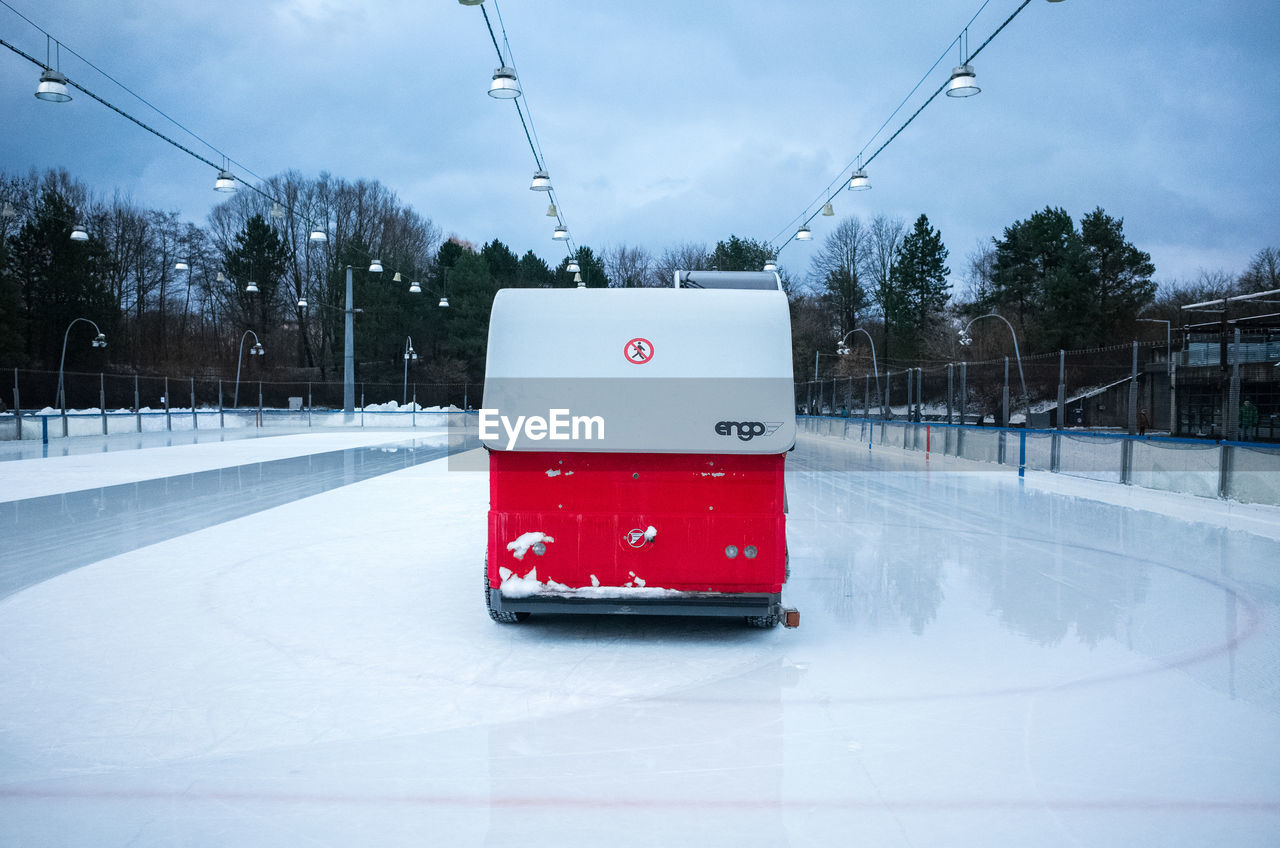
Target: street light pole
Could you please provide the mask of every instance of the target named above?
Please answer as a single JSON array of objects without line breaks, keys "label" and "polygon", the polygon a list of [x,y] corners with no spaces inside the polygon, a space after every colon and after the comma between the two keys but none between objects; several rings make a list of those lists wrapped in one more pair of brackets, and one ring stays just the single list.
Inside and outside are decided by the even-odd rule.
[{"label": "street light pole", "polygon": [[[984,318],[993,317],[1002,321],[1009,329],[1012,337],[1026,411],[1026,426],[1030,426],[1030,418],[1031,414],[1029,398],[1026,387],[1024,373],[1015,332],[1011,324],[1002,316],[995,312],[982,315],[970,320],[960,332],[960,344],[967,345],[973,340],[966,335],[973,323]],[[1008,426],[1009,422],[1006,420],[1004,425]]]},{"label": "street light pole", "polygon": [[842,351],[847,354],[849,350],[844,345],[849,336],[857,332],[861,332],[868,338],[873,362],[873,372],[875,376],[876,382],[877,393],[881,402],[882,418],[887,417],[884,404],[885,400],[881,390],[876,359],[874,340],[868,331],[862,328],[854,328],[846,333],[840,341],[837,352],[839,355]]},{"label": "street light pole", "polygon": [[404,384],[402,392],[402,406],[407,403],[408,396],[407,389],[407,372],[410,360],[417,361],[418,357],[414,348],[411,336],[407,336],[404,354]]},{"label": "street light pole", "polygon": [[345,278],[344,339],[344,412],[349,413],[354,413],[354,326],[353,295],[353,267],[347,264]]},{"label": "street light pole", "polygon": [[83,322],[91,324],[97,334],[91,343],[93,348],[106,347],[106,339],[96,323],[89,319],[78,317],[69,323],[64,334],[58,378],[58,396],[57,400],[60,410],[65,414],[64,370],[66,349],[70,330],[76,323]]},{"label": "street light pole", "polygon": [[251,356],[256,355],[265,355],[265,351],[254,331],[250,330],[246,330],[241,339],[237,363],[236,381],[233,396],[233,408],[238,408],[238,389],[240,380],[241,364],[243,353],[243,346],[246,339],[249,335],[253,335],[256,344],[250,350]]}]

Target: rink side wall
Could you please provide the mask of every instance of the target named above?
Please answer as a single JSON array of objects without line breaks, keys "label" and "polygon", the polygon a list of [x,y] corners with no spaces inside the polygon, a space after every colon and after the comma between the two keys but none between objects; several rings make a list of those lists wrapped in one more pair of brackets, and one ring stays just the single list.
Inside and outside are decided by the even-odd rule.
[{"label": "rink side wall", "polygon": [[849,417],[797,416],[797,431],[865,444],[869,450],[881,446],[1003,466],[1022,474],[1029,469],[1140,487],[1257,504],[1280,505],[1280,447],[1268,444],[1065,430],[984,427],[938,423],[925,423]]}]

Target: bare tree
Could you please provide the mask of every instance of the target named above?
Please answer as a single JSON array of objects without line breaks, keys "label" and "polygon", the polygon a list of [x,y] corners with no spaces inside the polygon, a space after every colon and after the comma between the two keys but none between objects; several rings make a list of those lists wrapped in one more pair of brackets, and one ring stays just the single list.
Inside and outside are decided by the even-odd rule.
[{"label": "bare tree", "polygon": [[657,263],[655,269],[662,286],[672,285],[676,270],[706,270],[710,267],[711,255],[705,244],[686,242],[665,249]]},{"label": "bare tree", "polygon": [[[871,221],[868,230],[866,262],[862,270],[863,276],[870,280],[873,297],[883,316],[892,292],[892,272],[901,242],[906,230],[905,221],[878,214]],[[883,357],[887,360],[889,356],[887,321],[882,336]]]},{"label": "bare tree", "polygon": [[602,261],[612,287],[650,287],[661,284],[656,273],[655,262],[651,253],[645,247],[629,247],[625,244],[614,247],[607,247],[603,252]]},{"label": "bare tree", "polygon": [[862,277],[862,269],[867,261],[868,231],[859,217],[852,216],[842,220],[826,238],[811,263],[811,277],[820,295],[820,301],[828,314],[830,332],[838,336],[854,328],[863,309],[867,306],[869,299]]},{"label": "bare tree", "polygon": [[1236,283],[1241,293],[1250,293],[1274,290],[1280,288],[1280,251],[1274,248],[1266,247],[1259,251],[1251,261],[1249,266]]}]

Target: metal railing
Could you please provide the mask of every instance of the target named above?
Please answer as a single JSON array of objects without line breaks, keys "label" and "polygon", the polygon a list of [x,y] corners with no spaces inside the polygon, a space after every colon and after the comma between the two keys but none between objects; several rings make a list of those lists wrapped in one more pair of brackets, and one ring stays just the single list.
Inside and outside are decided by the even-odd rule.
[{"label": "metal railing", "polygon": [[929,453],[1015,468],[1021,476],[1028,469],[1205,497],[1227,498],[1246,503],[1280,505],[1280,446],[1238,441],[1218,441],[1080,431],[985,427],[952,424],[818,416],[798,416],[799,431],[878,446]]}]

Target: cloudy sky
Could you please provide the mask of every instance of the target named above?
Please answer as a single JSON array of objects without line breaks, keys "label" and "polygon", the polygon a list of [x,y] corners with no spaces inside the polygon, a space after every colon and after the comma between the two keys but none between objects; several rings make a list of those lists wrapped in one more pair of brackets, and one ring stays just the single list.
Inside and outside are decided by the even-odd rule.
[{"label": "cloudy sky", "polygon": [[[500,7],[515,61],[567,223],[579,245],[643,245],[655,253],[684,241],[711,245],[731,234],[772,241],[839,175],[982,4],[980,0],[765,1],[761,0],[508,0]],[[1192,280],[1201,269],[1239,272],[1259,248],[1280,245],[1280,109],[1280,5],[1240,0],[1034,0],[974,62],[982,94],[965,100],[938,98],[868,167],[874,190],[833,196],[837,216],[885,213],[910,220],[923,211],[944,234],[956,280],[975,245],[1046,205],[1063,206],[1077,218],[1097,206],[1125,219],[1128,237],[1152,255],[1160,281]],[[495,237],[557,263],[565,251],[552,238],[545,195],[527,190],[534,164],[513,106],[485,95],[497,60],[479,9],[448,0],[225,0],[219,2],[4,0],[222,151],[264,176],[287,170],[379,179],[448,233],[479,242]],[[59,106],[32,97],[39,70],[9,50],[0,50],[0,168],[8,172],[63,167],[102,194],[118,192],[200,223],[218,200],[210,170],[82,95]],[[216,159],[214,154],[66,52],[62,72],[121,107]],[[43,59],[46,38],[7,7],[0,7],[0,38]],[[817,217],[814,244],[792,242],[779,257],[794,274],[805,274],[813,248],[840,218]],[[1020,4],[1020,0],[990,0],[969,30],[975,48]],[[932,91],[959,61],[954,47],[921,89]],[[888,126],[889,133],[919,104],[917,98]]]}]

